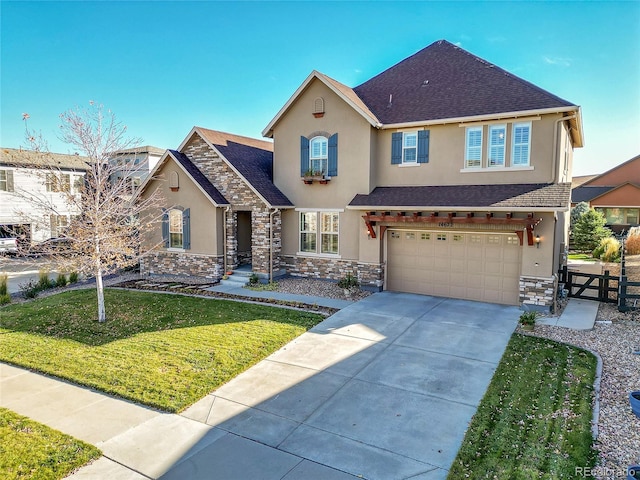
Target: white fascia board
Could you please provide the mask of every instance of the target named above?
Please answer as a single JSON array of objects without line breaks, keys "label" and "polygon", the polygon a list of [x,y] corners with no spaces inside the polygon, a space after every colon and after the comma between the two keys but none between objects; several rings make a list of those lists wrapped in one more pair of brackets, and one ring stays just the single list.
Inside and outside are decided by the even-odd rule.
[{"label": "white fascia board", "polygon": [[467,123],[514,118],[526,117],[556,113],[573,112],[581,108],[576,106],[563,107],[531,110],[524,111],[506,112],[495,114],[491,114],[472,116],[450,118],[411,122],[388,124],[381,125],[381,129],[390,129],[407,128],[432,125],[439,125],[457,123]]},{"label": "white fascia board", "polygon": [[336,88],[329,82],[325,80],[320,72],[313,70],[279,111],[262,132],[263,137],[273,138],[273,128],[278,121],[297,99],[302,92],[306,89],[313,79],[317,79],[320,81],[344,101],[363,117],[368,123],[377,128],[381,128],[382,124],[365,112],[351,101],[348,97],[344,96],[342,92]]},{"label": "white fascia board", "polygon": [[559,212],[568,211],[570,207],[493,207],[489,206],[483,207],[475,207],[455,206],[451,207],[443,206],[390,206],[353,206],[347,205],[346,209],[351,210],[374,211],[437,211],[441,212],[445,211],[449,212],[527,212]]}]

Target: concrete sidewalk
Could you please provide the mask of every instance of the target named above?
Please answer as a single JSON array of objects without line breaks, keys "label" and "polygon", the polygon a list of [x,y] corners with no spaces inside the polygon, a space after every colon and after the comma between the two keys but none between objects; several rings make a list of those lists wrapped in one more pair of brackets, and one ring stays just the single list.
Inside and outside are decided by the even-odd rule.
[{"label": "concrete sidewalk", "polygon": [[570,298],[564,310],[559,317],[541,317],[536,319],[536,323],[543,325],[557,326],[579,330],[593,330],[600,303],[597,301],[574,298]]}]

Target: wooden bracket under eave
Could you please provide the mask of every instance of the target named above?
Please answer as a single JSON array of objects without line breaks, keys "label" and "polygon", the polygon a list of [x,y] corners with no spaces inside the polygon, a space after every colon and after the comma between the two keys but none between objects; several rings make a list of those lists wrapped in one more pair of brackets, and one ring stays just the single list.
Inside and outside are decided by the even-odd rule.
[{"label": "wooden bracket under eave", "polygon": [[533,232],[533,225],[529,224],[526,228],[527,236],[527,241],[529,246],[533,246],[534,245]]},{"label": "wooden bracket under eave", "polygon": [[519,242],[520,246],[523,246],[523,240],[524,234],[522,230],[516,230],[515,233],[518,237],[519,238]]}]

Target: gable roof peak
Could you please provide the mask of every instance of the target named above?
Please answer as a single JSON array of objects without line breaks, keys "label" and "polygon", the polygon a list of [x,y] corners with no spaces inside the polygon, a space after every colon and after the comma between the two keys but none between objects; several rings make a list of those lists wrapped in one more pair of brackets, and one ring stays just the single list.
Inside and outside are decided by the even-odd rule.
[{"label": "gable roof peak", "polygon": [[215,130],[208,129],[196,126],[192,129],[212,144],[220,146],[228,146],[229,142],[239,144],[272,152],[273,150],[273,143],[269,141],[234,134]]}]

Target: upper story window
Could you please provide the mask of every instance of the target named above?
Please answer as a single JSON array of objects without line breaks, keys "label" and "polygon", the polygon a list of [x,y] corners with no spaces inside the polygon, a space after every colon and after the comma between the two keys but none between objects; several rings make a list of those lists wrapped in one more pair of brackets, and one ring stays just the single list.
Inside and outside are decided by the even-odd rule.
[{"label": "upper story window", "polygon": [[309,169],[316,174],[320,173],[324,175],[327,174],[328,162],[328,140],[326,137],[318,136],[310,140],[310,162]]},{"label": "upper story window", "polygon": [[301,177],[308,175],[323,175],[327,177],[334,177],[338,175],[338,133],[330,135],[324,132],[318,132],[313,135],[311,139],[301,136],[301,148],[300,163]]},{"label": "upper story window", "polygon": [[391,164],[402,165],[415,165],[429,162],[429,142],[430,134],[429,130],[420,130],[412,132],[398,132],[392,133],[391,156]]},{"label": "upper story window", "polygon": [[14,191],[13,174],[13,170],[0,170],[0,191],[12,192]]},{"label": "upper story window", "polygon": [[417,132],[403,132],[403,142],[402,163],[417,163]]},{"label": "upper story window", "polygon": [[[525,123],[513,123],[513,141],[512,158],[511,162],[513,166],[528,166],[530,161],[530,141],[531,125],[530,121]],[[567,155],[565,151],[565,165],[567,164],[566,159]]]},{"label": "upper story window", "polygon": [[488,167],[505,167],[505,156],[506,134],[506,125],[490,125],[489,128],[488,163]]},{"label": "upper story window", "polygon": [[483,130],[482,127],[468,127],[466,130],[465,164],[465,168],[478,168],[482,166],[482,134]]},{"label": "upper story window", "polygon": [[71,183],[70,174],[66,174],[46,173],[46,192],[69,192]]},{"label": "upper story window", "polygon": [[[530,166],[531,146],[531,122],[515,122],[508,124],[495,124],[472,126],[466,127],[465,134],[464,169],[476,170],[515,168],[533,169]],[[507,134],[510,138],[510,147],[507,148]],[[484,146],[486,134],[486,149]]]}]

